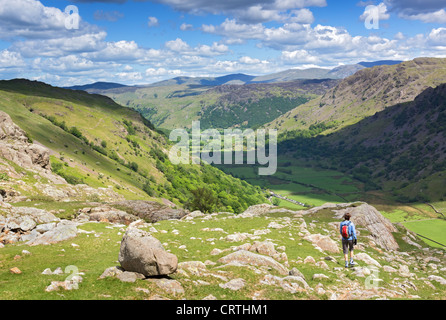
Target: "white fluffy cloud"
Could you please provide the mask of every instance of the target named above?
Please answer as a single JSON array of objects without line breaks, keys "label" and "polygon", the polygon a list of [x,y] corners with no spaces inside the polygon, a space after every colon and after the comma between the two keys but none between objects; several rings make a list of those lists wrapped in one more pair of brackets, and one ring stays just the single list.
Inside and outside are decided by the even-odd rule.
[{"label": "white fluffy cloud", "polygon": [[[311,7],[327,7],[327,0],[193,0],[189,1],[175,0],[152,0],[189,13],[222,13],[227,17],[222,23],[214,24],[208,22],[200,27],[194,19],[196,27],[184,22],[177,31],[201,31],[206,34],[201,44],[193,44],[179,33],[165,40],[154,49],[149,41],[147,47],[131,38],[110,41],[106,31],[81,19],[80,28],[76,30],[67,30],[64,25],[66,14],[59,9],[45,6],[37,0],[20,0],[12,1],[0,0],[0,39],[10,46],[0,49],[0,69],[4,77],[12,74],[65,85],[117,79],[128,84],[148,83],[177,76],[221,75],[231,73],[265,74],[280,71],[292,67],[318,66],[329,67],[362,60],[395,59],[409,59],[419,56],[443,56],[446,49],[446,28],[437,28],[415,35],[394,32],[395,36],[389,39],[378,33],[353,34],[344,28],[327,25],[319,21],[317,25]],[[431,0],[424,0],[422,5],[419,0],[380,0],[378,7],[380,20],[399,17],[426,22],[446,23],[446,11]],[[117,11],[113,17],[105,12],[96,12],[95,19],[111,21],[124,16]],[[159,26],[157,17],[149,17],[140,24],[152,27]],[[101,2],[123,3],[127,0],[101,0]],[[360,18],[366,19],[367,9]],[[89,0],[77,0],[77,2],[93,2]],[[258,51],[262,56],[255,56]]]},{"label": "white fluffy cloud", "polygon": [[228,52],[228,48],[226,45],[215,42],[210,46],[208,45],[198,45],[197,47],[193,48],[183,40],[179,38],[166,42],[164,46],[167,50],[187,56],[215,56],[223,54]]},{"label": "white fluffy cloud", "polygon": [[282,54],[281,59],[287,64],[304,64],[309,63],[316,64],[321,62],[319,58],[313,55],[307,51],[305,50],[296,50],[294,51],[283,51]]},{"label": "white fluffy cloud", "polygon": [[445,10],[446,5],[443,0],[422,0],[424,1],[416,0],[384,0],[384,2],[390,10],[396,12],[400,18],[411,20],[418,20],[427,23],[446,23],[446,14]]},{"label": "white fluffy cloud", "polygon": [[12,52],[8,50],[4,50],[0,51],[0,69],[21,67],[25,66],[25,62],[22,57],[20,53],[16,52]]},{"label": "white fluffy cloud", "polygon": [[409,15],[407,14],[401,13],[400,16],[401,17],[405,19],[412,20],[419,20],[426,23],[438,23],[445,24],[446,22],[446,11],[443,9],[437,11],[429,13],[421,13]]},{"label": "white fluffy cloud", "polygon": [[428,42],[431,46],[443,49],[444,51],[446,48],[446,28],[439,28],[437,29],[433,29],[430,33],[427,39]]}]

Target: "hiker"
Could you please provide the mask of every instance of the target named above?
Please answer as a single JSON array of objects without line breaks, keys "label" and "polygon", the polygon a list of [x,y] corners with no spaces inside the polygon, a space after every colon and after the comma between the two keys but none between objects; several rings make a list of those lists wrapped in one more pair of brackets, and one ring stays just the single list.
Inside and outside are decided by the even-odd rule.
[{"label": "hiker", "polygon": [[[345,258],[345,267],[354,266],[355,264],[353,259],[354,257],[354,247],[357,243],[357,239],[355,227],[354,223],[350,221],[351,215],[349,212],[344,215],[344,221],[340,225],[340,231],[342,238],[342,243],[343,251]],[[350,252],[350,262],[349,264],[348,257],[348,252]]]}]

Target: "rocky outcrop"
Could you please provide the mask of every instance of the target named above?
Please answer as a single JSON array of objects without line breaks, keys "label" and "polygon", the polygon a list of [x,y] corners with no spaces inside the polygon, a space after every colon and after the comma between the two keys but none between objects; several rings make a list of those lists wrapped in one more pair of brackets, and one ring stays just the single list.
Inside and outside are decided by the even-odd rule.
[{"label": "rocky outcrop", "polygon": [[187,211],[180,209],[175,209],[165,205],[153,201],[131,200],[126,200],[112,203],[112,206],[125,211],[135,216],[148,222],[154,223],[162,220],[175,219],[179,219],[187,215]]},{"label": "rocky outcrop", "polygon": [[141,273],[145,276],[159,276],[172,274],[177,270],[178,264],[178,260],[176,256],[166,251],[163,247],[159,240],[153,237],[147,232],[134,228],[128,228],[122,240],[119,255],[119,262],[122,268],[126,271]]},{"label": "rocky outcrop", "polygon": [[78,223],[66,220],[62,220],[53,215],[53,214],[41,209],[24,207],[12,207],[5,216],[0,215],[0,243],[9,244],[19,242],[24,242],[30,246],[41,245],[47,245],[70,239],[76,237],[78,232],[77,228]]},{"label": "rocky outcrop", "polygon": [[42,245],[48,245],[56,243],[70,239],[76,237],[78,232],[77,228],[77,224],[70,221],[61,221],[52,229],[46,232],[27,242],[27,244],[31,246]]},{"label": "rocky outcrop", "polygon": [[106,205],[107,206],[92,207],[88,207],[80,210],[79,213],[78,219],[82,220],[84,218],[87,220],[92,221],[105,222],[128,225],[133,222],[134,222],[140,219],[135,216],[124,211],[118,210]]},{"label": "rocky outcrop", "polygon": [[391,232],[398,232],[394,225],[375,208],[365,203],[355,207],[351,207],[335,211],[335,216],[340,219],[348,212],[352,215],[351,221],[357,226],[365,227],[370,233],[375,243],[384,249],[389,250],[397,250],[399,247]]},{"label": "rocky outcrop", "polygon": [[268,212],[275,207],[273,205],[265,204],[258,204],[260,205],[255,205],[250,207],[241,214],[240,213],[239,217],[246,218],[255,216],[267,213]]},{"label": "rocky outcrop", "polygon": [[50,169],[49,153],[47,149],[39,145],[29,143],[25,132],[15,124],[7,113],[0,111],[0,156],[8,160],[12,161],[20,166],[25,168],[41,170],[41,169],[48,170]]}]

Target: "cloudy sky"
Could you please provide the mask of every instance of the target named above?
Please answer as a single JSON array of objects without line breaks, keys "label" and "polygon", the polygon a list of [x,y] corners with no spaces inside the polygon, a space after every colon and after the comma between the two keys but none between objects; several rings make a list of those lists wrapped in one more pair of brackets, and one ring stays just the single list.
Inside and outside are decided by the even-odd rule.
[{"label": "cloudy sky", "polygon": [[126,84],[146,84],[178,76],[215,76],[233,73],[261,75],[293,68],[330,67],[353,63],[388,59],[407,60],[422,56],[446,57],[446,0],[384,0],[380,1],[338,0],[67,0],[0,0],[0,79],[23,78],[43,81],[54,85],[65,86],[102,81],[118,82]]}]

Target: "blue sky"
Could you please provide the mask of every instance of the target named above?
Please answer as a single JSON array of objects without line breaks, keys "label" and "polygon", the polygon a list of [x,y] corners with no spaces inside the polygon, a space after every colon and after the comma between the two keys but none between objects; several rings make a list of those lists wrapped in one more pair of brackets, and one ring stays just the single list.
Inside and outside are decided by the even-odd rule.
[{"label": "blue sky", "polygon": [[[0,0],[0,79],[23,78],[43,81],[54,85],[65,86],[102,81],[118,82],[126,84],[146,84],[178,76],[216,76],[234,73],[261,75],[293,68],[323,67],[328,68],[365,61],[390,60],[409,60],[419,56],[446,57],[446,0],[387,0],[377,1],[299,0],[111,0]],[[73,18],[68,28],[65,22],[73,17],[73,11],[65,13],[67,6],[75,6],[79,14],[78,26]]]}]

